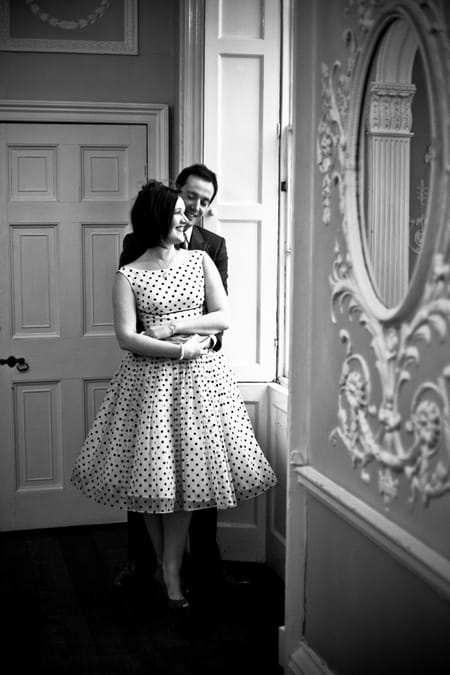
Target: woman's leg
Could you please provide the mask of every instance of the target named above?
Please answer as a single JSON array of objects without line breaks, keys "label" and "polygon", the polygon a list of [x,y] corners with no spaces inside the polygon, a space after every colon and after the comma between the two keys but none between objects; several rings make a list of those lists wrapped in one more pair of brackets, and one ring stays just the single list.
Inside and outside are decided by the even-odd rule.
[{"label": "woman's leg", "polygon": [[157,566],[161,567],[163,560],[163,544],[164,540],[162,514],[155,514],[145,513],[144,516],[145,524],[152,543],[155,554]]},{"label": "woman's leg", "polygon": [[174,513],[162,514],[163,540],[163,553],[162,560],[164,580],[169,598],[174,599],[179,599],[183,598],[180,580],[180,571],[191,518],[191,512],[178,511]]}]

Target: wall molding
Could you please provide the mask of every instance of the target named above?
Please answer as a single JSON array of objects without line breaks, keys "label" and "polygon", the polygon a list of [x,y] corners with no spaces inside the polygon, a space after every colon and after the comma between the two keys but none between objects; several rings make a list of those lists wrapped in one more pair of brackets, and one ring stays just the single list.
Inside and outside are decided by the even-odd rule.
[{"label": "wall molding", "polygon": [[176,152],[176,173],[186,166],[203,161],[203,130],[204,108],[204,26],[205,4],[204,0],[184,0],[180,5],[180,38],[178,92],[178,114]]},{"label": "wall molding", "polygon": [[435,551],[394,523],[382,514],[315,469],[310,466],[302,466],[296,465],[294,469],[298,481],[304,488],[347,522],[356,528],[395,558],[445,597],[450,598],[450,561]]},{"label": "wall molding", "polygon": [[124,124],[141,124],[147,127],[148,149],[147,162],[147,176],[167,181],[169,173],[169,137],[168,104],[105,102],[55,101],[29,100],[0,100],[0,122],[56,122],[101,124],[105,123]]},{"label": "wall molding", "polygon": [[286,479],[288,462],[288,388],[275,383],[268,383],[267,388],[268,403],[267,426],[267,457],[279,480],[276,490],[268,492],[267,498],[266,561],[281,579],[285,582],[286,574],[286,519],[287,488]]},{"label": "wall molding", "polygon": [[[39,3],[34,0],[25,0],[22,4],[28,5],[30,21],[34,21],[34,26],[44,24],[49,29],[56,29],[53,38],[25,37],[15,37],[10,35],[11,2],[7,0],[0,0],[0,40],[3,49],[8,51],[53,52],[134,55],[138,54],[138,5],[137,0],[123,0],[123,40],[109,39],[107,34],[99,39],[92,40],[80,39],[80,33],[89,25],[101,21],[110,4],[110,0],[97,0],[97,7],[92,8],[81,17],[77,10],[73,9],[73,18],[60,19],[48,12],[44,1],[41,7]],[[61,39],[61,30],[66,32],[69,37]]]},{"label": "wall molding", "polygon": [[296,650],[291,654],[288,666],[288,673],[294,675],[333,675],[325,663],[311,647],[307,644],[305,640],[301,640]]}]

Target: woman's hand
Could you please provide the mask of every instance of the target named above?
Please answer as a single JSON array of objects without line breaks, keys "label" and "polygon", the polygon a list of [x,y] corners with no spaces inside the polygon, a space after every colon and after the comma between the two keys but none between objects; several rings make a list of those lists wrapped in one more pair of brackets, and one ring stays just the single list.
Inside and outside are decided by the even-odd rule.
[{"label": "woman's hand", "polygon": [[[175,329],[174,324],[162,324],[158,325],[152,326],[142,333],[149,337],[160,340],[172,340],[176,342],[186,342],[186,336],[180,336],[178,340],[176,335],[175,337]],[[194,336],[203,342],[203,346],[210,349],[214,343],[211,343],[211,335],[202,335],[194,334]]]}]

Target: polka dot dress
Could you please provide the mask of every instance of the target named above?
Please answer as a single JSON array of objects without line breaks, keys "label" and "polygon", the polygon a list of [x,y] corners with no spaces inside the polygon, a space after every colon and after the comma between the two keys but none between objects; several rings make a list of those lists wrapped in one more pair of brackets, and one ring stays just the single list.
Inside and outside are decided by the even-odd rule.
[{"label": "polka dot dress", "polygon": [[[256,441],[250,420],[233,374],[219,353],[209,352],[197,359],[181,361],[175,359],[140,356],[127,352],[106,393],[91,430],[76,461],[71,480],[86,496],[101,504],[139,512],[166,513],[182,510],[189,511],[212,507],[223,509],[236,506],[239,501],[255,497],[277,483],[276,477]],[[204,302],[203,251],[190,251],[189,260],[182,265],[162,270],[140,270],[127,265],[119,270],[129,281],[135,295],[139,319],[146,329],[153,324],[202,315]]]}]

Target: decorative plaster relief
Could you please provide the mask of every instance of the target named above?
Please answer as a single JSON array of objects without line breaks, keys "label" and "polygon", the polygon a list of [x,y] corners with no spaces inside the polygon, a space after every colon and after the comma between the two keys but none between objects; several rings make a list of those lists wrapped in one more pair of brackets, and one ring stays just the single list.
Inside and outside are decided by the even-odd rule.
[{"label": "decorative plaster relief", "polygon": [[[450,316],[450,267],[442,252],[435,250],[426,280],[416,299],[415,310],[404,320],[401,313],[394,311],[381,318],[371,303],[362,279],[364,275],[356,266],[364,266],[363,257],[354,254],[351,239],[358,224],[352,221],[352,233],[349,226],[352,211],[349,207],[348,191],[353,179],[355,161],[348,151],[350,134],[354,134],[349,119],[354,73],[364,42],[381,13],[389,10],[390,1],[353,0],[348,3],[347,12],[357,9],[358,39],[353,31],[347,30],[343,35],[350,53],[346,65],[336,61],[331,67],[322,63],[322,114],[318,127],[318,166],[322,176],[322,222],[327,225],[331,219],[331,195],[333,186],[337,188],[345,252],[336,240],[333,268],[330,276],[332,322],[337,323],[336,308],[347,313],[350,319],[356,316],[371,336],[371,348],[375,358],[355,352],[350,332],[344,329],[340,330],[340,339],[347,349],[341,372],[338,403],[338,423],[329,436],[334,446],[340,438],[349,453],[354,467],[360,467],[362,482],[369,483],[373,477],[367,466],[374,461],[377,465],[378,489],[386,505],[398,496],[401,483],[405,482],[409,489],[409,501],[412,505],[420,497],[424,504],[450,491],[450,363],[445,365],[434,380],[425,377],[406,401],[404,385],[411,380],[413,369],[420,374],[421,348],[424,344],[430,348],[447,339]],[[412,89],[401,85],[394,98],[404,97],[404,106],[391,105],[377,118],[408,132]],[[411,0],[415,13],[428,12],[422,19],[429,27],[429,35],[437,35],[431,28],[438,24],[437,11],[433,3],[418,3]],[[379,402],[374,400],[371,387],[375,377],[379,379],[381,393]],[[383,86],[377,93],[383,98]],[[392,103],[391,89],[387,96]]]},{"label": "decorative plaster relief", "polygon": [[409,247],[411,251],[417,255],[420,253],[423,241],[425,226],[425,215],[429,192],[428,187],[422,178],[416,188],[416,194],[420,207],[420,214],[418,218],[409,219],[410,237]]},{"label": "decorative plaster relief", "polygon": [[[362,481],[370,483],[370,475],[366,467],[373,460],[378,463],[379,490],[386,504],[397,496],[399,481],[396,476],[402,474],[409,483],[411,504],[419,494],[426,505],[429,499],[450,491],[450,408],[449,401],[450,363],[445,367],[436,382],[421,382],[413,395],[408,418],[404,418],[400,411],[402,388],[411,378],[411,368],[420,366],[420,351],[418,346],[422,341],[430,345],[436,336],[442,343],[447,338],[450,315],[450,266],[443,263],[442,256],[438,255],[434,261],[432,279],[426,286],[423,302],[411,322],[384,326],[372,315],[362,309],[364,303],[349,267],[343,263],[338,247],[331,277],[333,308],[337,303],[342,311],[346,308],[349,315],[359,314],[359,322],[372,334],[371,347],[375,355],[375,364],[381,383],[382,397],[378,406],[372,399],[372,371],[367,359],[353,351],[350,333],[346,330],[340,330],[340,339],[346,346],[346,356],[341,371],[338,407],[338,426],[330,433],[333,444],[339,437],[348,450],[354,466],[360,465]],[[410,443],[405,442],[405,432],[414,436]],[[331,318],[336,322],[334,311]]]},{"label": "decorative plaster relief", "polygon": [[[356,60],[361,49],[354,32],[349,29],[344,32],[343,38],[349,51],[346,67],[337,59],[330,68],[326,63],[321,63],[322,87],[321,91],[322,101],[322,114],[318,128],[318,139],[317,144],[319,169],[323,175],[322,186],[323,222],[327,225],[330,221],[330,204],[331,188],[333,184],[338,188],[340,200],[340,211],[344,215],[344,189],[343,170],[346,164],[346,153],[347,149],[346,136],[351,83]],[[369,31],[373,25],[378,7],[370,0],[350,0],[346,10],[347,14],[355,5],[358,13],[358,28],[363,35]],[[379,5],[384,3],[380,0]]]},{"label": "decorative plaster relief", "polygon": [[412,119],[411,112],[411,104],[416,88],[414,84],[392,83],[384,83],[372,82],[370,88],[371,97],[370,114],[370,132],[379,133],[387,133],[395,131],[396,135],[404,134],[410,137],[410,132]]},{"label": "decorative plaster relief", "polygon": [[69,20],[62,20],[41,9],[40,5],[32,0],[25,0],[25,4],[29,7],[30,11],[35,15],[45,24],[65,30],[82,29],[94,23],[98,20],[102,18],[105,12],[108,8],[110,4],[110,0],[101,0],[100,5],[85,17]]}]

